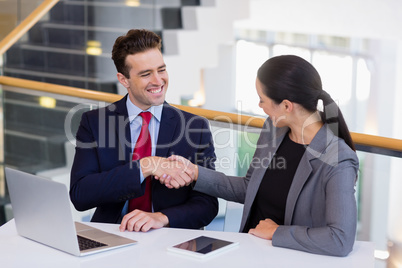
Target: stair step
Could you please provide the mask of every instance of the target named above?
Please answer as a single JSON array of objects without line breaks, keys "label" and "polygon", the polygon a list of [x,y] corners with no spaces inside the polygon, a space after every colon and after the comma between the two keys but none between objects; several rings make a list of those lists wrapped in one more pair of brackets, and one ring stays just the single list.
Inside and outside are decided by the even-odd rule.
[{"label": "stair step", "polygon": [[96,42],[94,47],[99,48],[104,52],[100,55],[103,56],[107,55],[110,59],[110,54],[114,43],[117,37],[126,33],[130,29],[126,28],[98,27],[87,27],[80,25],[74,25],[74,26],[52,23],[42,23],[43,33],[46,37],[46,41],[41,44],[45,44],[51,47],[61,47],[73,49],[79,49],[83,51],[90,45],[87,41],[94,41]]},{"label": "stair step", "polygon": [[128,6],[120,2],[92,2],[70,1],[62,1],[57,4],[51,9],[49,21],[65,24],[77,25],[96,26],[105,27],[126,28],[128,24],[133,28],[162,28],[160,12],[155,12],[155,6],[152,5]]},{"label": "stair step", "polygon": [[7,60],[5,64],[5,68],[16,68],[31,69],[35,71],[51,72],[58,74],[76,76],[87,76],[95,78],[100,77],[107,80],[116,80],[115,75],[116,70],[109,54],[95,55],[89,55],[82,51],[70,49],[26,44],[20,44],[15,46],[6,54]]},{"label": "stair step", "polygon": [[[104,57],[111,58],[111,54],[112,48],[117,37],[122,35],[131,29],[127,28],[95,27],[79,25],[68,25],[56,23],[43,22],[35,25],[35,27],[28,32],[30,39],[23,45],[40,46],[44,46],[45,50],[52,49],[62,49],[66,52],[70,51],[75,54],[87,54],[87,48],[92,47],[100,50],[99,56]],[[154,30],[155,33],[162,36],[162,32],[159,30]],[[163,38],[162,40],[162,50],[164,47]]]}]

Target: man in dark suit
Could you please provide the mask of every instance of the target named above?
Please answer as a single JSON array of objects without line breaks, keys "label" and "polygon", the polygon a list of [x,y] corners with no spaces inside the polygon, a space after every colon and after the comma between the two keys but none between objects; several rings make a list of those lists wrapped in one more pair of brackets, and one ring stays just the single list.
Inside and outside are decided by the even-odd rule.
[{"label": "man in dark suit", "polygon": [[[70,197],[77,210],[81,211],[97,207],[91,221],[110,223],[121,223],[120,230],[143,231],[166,226],[181,228],[200,228],[209,224],[218,213],[218,203],[216,198],[192,190],[191,185],[177,190],[168,189],[155,180],[151,180],[152,186],[147,188],[145,181],[149,175],[158,175],[176,173],[171,175],[187,176],[182,165],[163,158],[173,154],[180,155],[199,165],[214,169],[215,156],[211,132],[205,119],[175,108],[164,102],[168,84],[168,75],[161,51],[161,38],[154,33],[146,30],[131,30],[125,35],[117,38],[112,51],[112,58],[116,66],[118,80],[127,89],[128,94],[120,100],[106,107],[84,113],[76,137],[77,142],[75,158],[71,172]],[[152,147],[151,156],[132,161],[134,147],[139,138],[143,122],[140,112],[150,112],[152,116],[148,126]],[[139,209],[128,210],[131,201],[144,195],[147,189],[151,189],[151,212]],[[164,165],[170,169],[163,170]],[[155,172],[157,166],[159,173]]]}]

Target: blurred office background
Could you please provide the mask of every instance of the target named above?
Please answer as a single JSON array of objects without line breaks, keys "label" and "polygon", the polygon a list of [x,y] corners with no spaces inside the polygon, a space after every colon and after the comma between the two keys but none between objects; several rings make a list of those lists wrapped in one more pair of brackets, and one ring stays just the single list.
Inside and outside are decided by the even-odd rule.
[{"label": "blurred office background", "polygon": [[[127,91],[117,83],[115,68],[109,54],[115,39],[132,28],[146,28],[159,33],[163,39],[163,51],[170,78],[167,102],[244,115],[265,116],[258,106],[258,99],[254,85],[257,68],[269,57],[284,54],[296,54],[311,62],[318,70],[322,77],[324,88],[339,104],[351,131],[396,139],[402,139],[402,85],[402,15],[402,2],[398,0],[331,0],[327,1],[267,0],[62,0],[53,2],[53,7],[6,51],[2,51],[1,74],[5,76],[123,95]],[[63,96],[34,94],[2,87],[1,163],[69,184],[69,170],[74,152],[74,135],[81,112],[107,104]],[[402,267],[401,258],[390,265],[388,250],[396,251],[395,255],[401,255],[402,231],[401,199],[402,181],[401,175],[402,154],[397,151],[360,147],[358,152],[361,164],[356,196],[359,208],[358,240],[374,241],[376,250],[376,267]],[[253,152],[253,146],[258,136],[258,129],[234,129],[227,125],[211,122],[218,155],[217,169],[233,175],[244,175]],[[37,8],[51,0],[0,0],[0,40],[4,41],[5,37]],[[216,220],[208,228],[214,230],[236,231],[242,206],[220,200],[220,212]],[[0,180],[1,224],[12,218],[12,210],[8,204],[7,191],[3,176]],[[89,220],[90,212],[75,214],[78,220]]]}]

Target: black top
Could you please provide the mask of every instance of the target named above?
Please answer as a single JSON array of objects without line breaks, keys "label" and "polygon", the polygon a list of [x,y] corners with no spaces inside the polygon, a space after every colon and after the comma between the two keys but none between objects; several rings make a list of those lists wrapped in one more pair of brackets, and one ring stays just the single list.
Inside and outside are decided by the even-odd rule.
[{"label": "black top", "polygon": [[258,225],[259,221],[269,218],[279,225],[283,225],[287,198],[290,187],[295,173],[301,159],[305,151],[305,145],[299,144],[292,141],[287,133],[278,149],[268,167],[262,180],[251,209],[250,215],[243,232],[248,232],[250,228],[254,228]]}]

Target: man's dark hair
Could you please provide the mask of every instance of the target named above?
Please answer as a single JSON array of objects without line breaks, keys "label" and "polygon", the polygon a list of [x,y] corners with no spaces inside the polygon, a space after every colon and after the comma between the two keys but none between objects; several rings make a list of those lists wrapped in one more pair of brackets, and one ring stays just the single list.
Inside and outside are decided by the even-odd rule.
[{"label": "man's dark hair", "polygon": [[156,48],[161,50],[161,37],[153,32],[143,29],[133,29],[128,31],[126,35],[120,36],[115,41],[112,52],[112,59],[116,67],[117,71],[123,74],[126,78],[130,78],[129,72],[131,67],[126,65],[126,56],[146,51],[150,49]]}]

